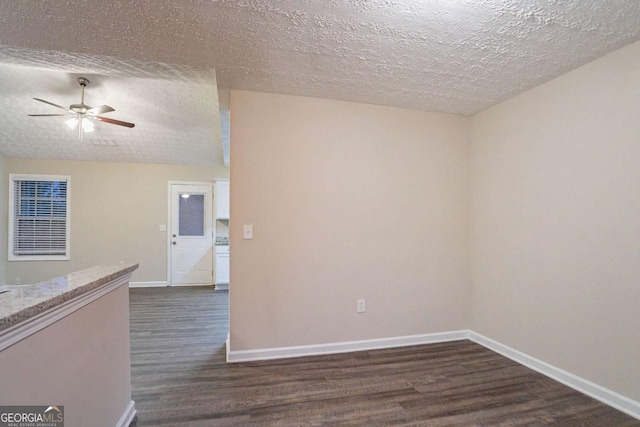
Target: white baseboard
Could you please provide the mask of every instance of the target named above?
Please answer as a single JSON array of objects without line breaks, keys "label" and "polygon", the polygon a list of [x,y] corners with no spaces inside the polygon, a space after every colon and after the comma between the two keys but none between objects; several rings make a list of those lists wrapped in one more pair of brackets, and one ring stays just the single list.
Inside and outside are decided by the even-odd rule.
[{"label": "white baseboard", "polygon": [[135,403],[132,399],[128,404],[118,422],[115,427],[128,427],[133,420],[136,414]]},{"label": "white baseboard", "polygon": [[160,287],[179,287],[186,286],[184,287],[199,286],[213,286],[213,283],[207,283],[185,284],[170,284],[166,281],[147,281],[143,282],[130,282],[129,285],[130,288],[137,288]]},{"label": "white baseboard", "polygon": [[184,287],[207,286],[211,287],[214,285],[211,283],[196,283],[192,284],[172,284],[168,286],[175,287]]},{"label": "white baseboard", "polygon": [[286,358],[330,354],[399,347],[443,342],[463,340],[468,338],[468,330],[396,337],[324,344],[273,348],[252,350],[243,350],[235,351],[229,350],[230,339],[227,342],[227,362],[232,363]]},{"label": "white baseboard", "polygon": [[599,385],[577,376],[503,344],[486,337],[473,331],[469,331],[469,339],[516,362],[540,373],[573,389],[600,401],[637,419],[640,419],[640,403]]},{"label": "white baseboard", "polygon": [[168,283],[165,281],[146,281],[144,282],[130,282],[129,284],[129,288],[137,288],[156,287],[167,287]]},{"label": "white baseboard", "polygon": [[215,284],[215,290],[220,291],[228,291],[229,289],[229,284],[224,284],[220,283],[222,284]]}]

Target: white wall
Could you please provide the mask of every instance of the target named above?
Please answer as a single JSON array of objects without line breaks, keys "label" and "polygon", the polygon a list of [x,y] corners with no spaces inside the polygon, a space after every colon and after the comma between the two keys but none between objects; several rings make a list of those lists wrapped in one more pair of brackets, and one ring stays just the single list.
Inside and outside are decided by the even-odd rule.
[{"label": "white wall", "polygon": [[640,397],[640,125],[640,43],[635,43],[473,117],[471,246],[473,293],[473,330],[638,401]]},{"label": "white wall", "polygon": [[[232,351],[348,341],[456,330],[468,326],[469,299],[468,250],[468,150],[470,118],[321,99],[236,91],[231,92],[232,131],[231,208],[231,347]],[[254,240],[242,240],[242,224],[254,225]],[[366,298],[367,313],[356,314],[356,299]]]},{"label": "white wall", "polygon": [[[23,284],[37,282],[96,265],[121,261],[139,263],[141,268],[133,274],[132,281],[167,281],[167,233],[159,231],[159,224],[167,224],[168,218],[167,195],[168,181],[212,181],[216,178],[228,177],[228,169],[211,167],[103,162],[90,162],[7,158],[4,179],[11,173],[58,174],[71,176],[71,261],[30,262],[7,262],[7,280],[12,283],[15,277],[20,277]],[[5,234],[7,225],[5,218]]]}]

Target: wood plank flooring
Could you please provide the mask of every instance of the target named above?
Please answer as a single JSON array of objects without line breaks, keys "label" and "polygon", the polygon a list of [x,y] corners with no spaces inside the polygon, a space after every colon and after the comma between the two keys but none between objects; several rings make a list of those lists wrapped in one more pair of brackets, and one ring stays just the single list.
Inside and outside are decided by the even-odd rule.
[{"label": "wood plank flooring", "polygon": [[168,426],[432,426],[589,426],[597,427],[640,426],[640,422],[474,343],[466,341],[334,355],[238,364],[225,364],[225,341],[228,329],[228,292],[214,292],[209,288],[181,288],[139,288],[130,290],[132,385],[138,416],[137,427]]}]

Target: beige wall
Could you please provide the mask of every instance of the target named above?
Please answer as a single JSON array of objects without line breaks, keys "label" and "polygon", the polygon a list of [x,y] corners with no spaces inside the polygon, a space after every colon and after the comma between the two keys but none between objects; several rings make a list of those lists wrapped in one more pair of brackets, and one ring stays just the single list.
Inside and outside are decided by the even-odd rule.
[{"label": "beige wall", "polygon": [[58,174],[71,176],[71,261],[29,262],[7,262],[7,280],[12,284],[15,277],[20,277],[23,283],[32,283],[96,265],[121,261],[139,263],[141,268],[133,274],[132,281],[167,281],[167,232],[159,232],[158,225],[167,223],[167,188],[169,181],[212,181],[216,178],[228,177],[228,169],[223,168],[188,166],[103,162],[89,162],[9,158],[4,161],[6,165],[4,179],[11,173]]},{"label": "beige wall", "polygon": [[131,400],[128,294],[128,286],[122,286],[0,352],[0,376],[2,383],[0,390],[0,402],[4,405],[64,405],[65,426],[115,426]]},{"label": "beige wall", "polygon": [[[320,99],[237,91],[231,91],[232,128],[231,211],[231,350],[239,350],[328,343],[466,329],[469,308],[468,241],[468,150],[470,118]],[[254,225],[254,240],[242,240],[242,224]],[[356,314],[356,299],[366,298],[367,313]]]},{"label": "beige wall", "polygon": [[8,186],[6,170],[6,160],[4,156],[0,154],[0,285],[7,284],[13,284],[13,282],[8,283],[6,280],[7,254],[7,248],[8,244],[7,240],[8,234],[8,229],[7,227],[8,221],[7,217],[8,213]]},{"label": "beige wall", "polygon": [[473,291],[473,330],[636,400],[640,399],[640,155],[640,42],[627,47],[473,117],[471,246]]}]

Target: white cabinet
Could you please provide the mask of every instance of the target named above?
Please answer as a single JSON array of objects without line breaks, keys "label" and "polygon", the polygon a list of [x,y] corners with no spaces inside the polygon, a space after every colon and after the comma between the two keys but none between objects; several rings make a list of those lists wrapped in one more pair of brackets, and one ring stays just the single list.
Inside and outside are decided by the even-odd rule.
[{"label": "white cabinet", "polygon": [[[228,224],[230,208],[229,203],[230,190],[229,181],[216,181],[215,188],[216,223],[216,232],[217,240],[222,241],[226,240],[228,243]],[[216,290],[229,290],[230,269],[229,265],[230,257],[228,245],[217,245],[215,259],[215,285]]]},{"label": "white cabinet", "polygon": [[229,253],[225,254],[216,254],[216,287],[221,284],[229,285]]},{"label": "white cabinet", "polygon": [[215,188],[216,218],[221,219],[229,219],[230,192],[230,188],[229,181],[216,181]]},{"label": "white cabinet", "polygon": [[228,289],[229,279],[229,261],[230,259],[229,246],[216,246],[216,256],[215,279],[216,289],[219,290]]}]

